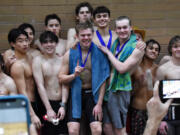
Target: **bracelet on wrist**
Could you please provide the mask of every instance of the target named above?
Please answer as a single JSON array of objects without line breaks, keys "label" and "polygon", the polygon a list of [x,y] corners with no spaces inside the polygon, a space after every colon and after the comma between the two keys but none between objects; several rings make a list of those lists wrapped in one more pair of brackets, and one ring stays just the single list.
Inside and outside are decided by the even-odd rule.
[{"label": "bracelet on wrist", "polygon": [[66,111],[66,103],[60,102],[60,106],[64,108]]}]

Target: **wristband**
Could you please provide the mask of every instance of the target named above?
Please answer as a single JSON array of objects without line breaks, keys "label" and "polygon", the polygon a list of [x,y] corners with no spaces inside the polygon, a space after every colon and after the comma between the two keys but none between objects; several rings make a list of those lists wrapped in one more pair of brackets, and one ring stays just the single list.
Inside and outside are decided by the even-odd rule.
[{"label": "wristband", "polygon": [[66,111],[66,103],[60,102],[60,106],[64,108]]}]

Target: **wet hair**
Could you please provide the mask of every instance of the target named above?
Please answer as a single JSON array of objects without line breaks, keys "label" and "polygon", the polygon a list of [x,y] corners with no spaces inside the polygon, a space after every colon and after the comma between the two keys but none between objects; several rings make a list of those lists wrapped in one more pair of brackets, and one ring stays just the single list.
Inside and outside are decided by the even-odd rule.
[{"label": "wet hair", "polygon": [[115,21],[115,25],[116,27],[116,22],[119,21],[126,19],[129,21],[129,25],[131,26],[132,24],[130,18],[127,16],[119,16]]},{"label": "wet hair", "polygon": [[21,35],[21,34],[26,36],[28,39],[28,35],[25,31],[18,28],[13,28],[15,29],[11,29],[8,34],[8,42],[11,43],[15,43],[17,38]]},{"label": "wet hair", "polygon": [[50,41],[57,43],[58,43],[58,38],[53,32],[49,31],[43,31],[45,32],[41,33],[40,38],[39,37],[41,45],[43,43],[47,43],[47,40],[50,39]]},{"label": "wet hair", "polygon": [[93,31],[91,32],[94,32],[93,25],[90,21],[87,20],[86,22],[81,22],[76,25],[75,29],[77,34],[79,34],[80,29],[81,30],[84,30],[89,28]]},{"label": "wet hair", "polygon": [[180,36],[178,35],[176,35],[170,39],[168,47],[168,52],[172,57],[172,46],[178,42],[180,42]]},{"label": "wet hair", "polygon": [[91,5],[87,2],[84,2],[80,3],[76,6],[75,11],[76,16],[78,16],[79,13],[81,8],[83,7],[87,7],[88,8],[90,13],[91,13],[92,16],[93,12],[93,9]]},{"label": "wet hair", "polygon": [[4,60],[2,54],[0,54],[0,67],[3,72],[5,72],[5,65]]},{"label": "wet hair", "polygon": [[45,19],[45,26],[49,25],[48,24],[48,21],[54,19],[56,19],[59,23],[61,26],[61,21],[60,17],[57,16],[57,14],[50,14],[46,16]]},{"label": "wet hair", "polygon": [[150,40],[146,41],[146,46],[145,51],[147,47],[147,46],[155,44],[159,45],[158,46],[158,55],[160,53],[161,47],[158,41],[157,41],[153,39],[148,39]]},{"label": "wet hair", "polygon": [[33,26],[31,24],[27,23],[22,23],[24,24],[21,24],[18,28],[25,31],[25,29],[30,28],[32,31],[34,36],[35,34],[35,30]]},{"label": "wet hair", "polygon": [[107,7],[103,6],[99,6],[97,7],[96,7],[93,13],[93,18],[95,18],[96,14],[103,13],[108,13],[108,14],[110,18],[110,11]]}]

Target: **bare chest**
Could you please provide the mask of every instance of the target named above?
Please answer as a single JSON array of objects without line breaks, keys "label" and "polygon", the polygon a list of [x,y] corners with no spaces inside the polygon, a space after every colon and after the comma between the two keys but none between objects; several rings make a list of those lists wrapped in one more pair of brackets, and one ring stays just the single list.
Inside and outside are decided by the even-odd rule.
[{"label": "bare chest", "polygon": [[85,69],[91,70],[91,53],[89,53],[89,56],[87,53],[83,53],[82,56],[82,63],[85,67]]},{"label": "bare chest", "polygon": [[55,60],[51,60],[53,61],[44,61],[43,66],[42,64],[43,74],[44,76],[49,78],[50,77],[57,76],[60,70],[61,65],[61,61]]},{"label": "bare chest", "polygon": [[23,63],[24,71],[25,77],[28,78],[32,78],[32,69],[29,63]]},{"label": "bare chest", "polygon": [[[100,41],[100,39],[97,36],[97,35],[95,35],[93,41],[96,45],[102,45],[102,42],[104,42],[107,47],[108,43],[111,43],[112,44],[112,39],[110,40],[110,35],[109,34],[105,36],[102,36],[101,40],[102,39],[102,41]],[[111,42],[110,42],[111,41]]]},{"label": "bare chest", "polygon": [[64,55],[66,51],[65,45],[64,41],[62,44],[61,42],[59,43],[58,44],[56,48],[56,54],[61,57],[62,56]]},{"label": "bare chest", "polygon": [[155,80],[155,76],[157,68],[151,68],[143,69],[140,67],[138,67],[133,76],[134,84],[139,86],[142,85],[140,86],[145,85],[147,85],[148,81],[151,80],[153,84]]},{"label": "bare chest", "polygon": [[180,79],[180,68],[178,69],[174,69],[176,68],[166,71],[164,72],[166,72],[165,79]]}]

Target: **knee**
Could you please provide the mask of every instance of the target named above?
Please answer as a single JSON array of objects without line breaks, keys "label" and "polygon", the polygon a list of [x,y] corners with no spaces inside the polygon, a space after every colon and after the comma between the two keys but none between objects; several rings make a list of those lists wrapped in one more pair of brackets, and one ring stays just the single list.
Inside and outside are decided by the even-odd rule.
[{"label": "knee", "polygon": [[95,134],[96,135],[101,135],[102,131],[102,125],[99,123],[95,123],[97,124],[94,123],[92,124],[91,125],[91,131],[93,135]]},{"label": "knee", "polygon": [[103,130],[106,135],[109,135],[113,133],[113,129],[111,124],[104,124],[103,126]]},{"label": "knee", "polygon": [[79,128],[80,130],[79,126],[75,125],[68,125],[68,131],[69,135],[79,135]]}]

